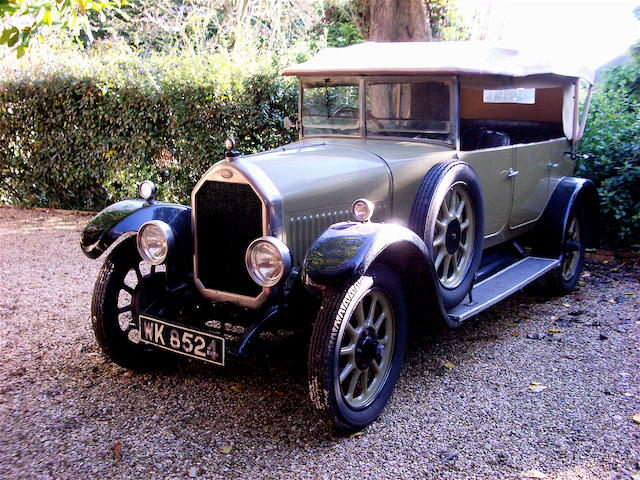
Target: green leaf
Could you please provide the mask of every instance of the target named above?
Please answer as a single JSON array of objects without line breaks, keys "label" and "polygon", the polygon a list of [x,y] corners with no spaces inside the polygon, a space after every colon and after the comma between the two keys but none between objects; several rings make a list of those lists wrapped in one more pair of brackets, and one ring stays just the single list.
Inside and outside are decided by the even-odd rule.
[{"label": "green leaf", "polygon": [[9,48],[13,47],[18,41],[20,36],[19,32],[16,28],[15,31],[9,38],[6,43]]},{"label": "green leaf", "polygon": [[8,41],[13,34],[17,34],[19,30],[15,27],[11,27],[13,28],[5,28],[0,35],[0,44],[4,44],[9,42]]}]

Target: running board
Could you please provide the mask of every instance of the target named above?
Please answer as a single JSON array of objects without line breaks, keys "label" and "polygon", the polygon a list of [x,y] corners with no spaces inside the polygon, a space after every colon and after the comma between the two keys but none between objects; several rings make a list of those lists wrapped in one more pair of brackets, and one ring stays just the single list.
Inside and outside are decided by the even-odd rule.
[{"label": "running board", "polygon": [[472,290],[473,300],[470,304],[468,297],[460,304],[451,309],[448,313],[453,321],[459,323],[479,313],[526,286],[560,264],[559,259],[554,259],[535,257],[528,257],[514,263],[475,285]]}]

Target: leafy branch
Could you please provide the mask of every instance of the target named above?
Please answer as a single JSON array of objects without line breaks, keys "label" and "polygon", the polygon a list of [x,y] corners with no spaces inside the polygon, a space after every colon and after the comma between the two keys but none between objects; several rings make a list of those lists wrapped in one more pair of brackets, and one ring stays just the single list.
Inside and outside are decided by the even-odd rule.
[{"label": "leafy branch", "polygon": [[22,57],[34,38],[42,38],[43,27],[60,26],[76,32],[78,28],[82,28],[86,34],[89,41],[93,41],[91,19],[97,17],[100,22],[107,22],[106,13],[116,13],[126,18],[126,14],[121,10],[127,0],[99,0],[95,1],[87,0],[33,0],[0,0],[0,25],[2,29],[0,33],[0,45],[4,45],[15,50],[18,58]]}]

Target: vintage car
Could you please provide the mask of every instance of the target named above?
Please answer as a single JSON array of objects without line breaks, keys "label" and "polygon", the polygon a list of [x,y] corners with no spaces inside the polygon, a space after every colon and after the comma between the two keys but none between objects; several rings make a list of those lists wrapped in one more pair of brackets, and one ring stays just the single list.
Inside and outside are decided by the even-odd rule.
[{"label": "vintage car", "polygon": [[402,366],[409,323],[441,321],[452,328],[541,277],[557,295],[573,290],[582,270],[585,248],[595,244],[598,208],[597,190],[590,181],[573,177],[577,143],[584,129],[588,100],[580,116],[578,92],[590,94],[593,72],[573,64],[565,52],[557,61],[531,52],[473,43],[368,43],[323,51],[306,62],[283,71],[299,78],[298,141],[257,155],[238,155],[230,138],[226,140],[227,156],[213,165],[193,188],[190,207],[154,200],[155,185],[145,180],[138,188],[142,199],[118,202],[98,214],[84,229],[80,243],[85,254],[94,259],[111,247],[96,283],[91,309],[96,339],[108,359],[127,368],[152,365],[160,352],[168,351],[220,365],[246,353],[266,331],[309,331],[308,380],[312,405],[342,430],[361,429],[378,417],[391,396]]}]

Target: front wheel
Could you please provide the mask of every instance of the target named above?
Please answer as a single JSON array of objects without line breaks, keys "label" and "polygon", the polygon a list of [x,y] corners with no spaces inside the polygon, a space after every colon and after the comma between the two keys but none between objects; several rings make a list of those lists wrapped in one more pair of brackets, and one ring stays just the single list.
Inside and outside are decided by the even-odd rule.
[{"label": "front wheel", "polygon": [[164,292],[166,281],[166,273],[157,271],[155,266],[150,266],[141,260],[135,244],[135,237],[126,239],[114,248],[107,257],[101,269],[95,285],[91,308],[93,330],[97,341],[107,359],[123,367],[134,369],[148,368],[160,353],[141,343],[138,322],[138,315]]},{"label": "front wheel", "polygon": [[403,363],[407,332],[407,315],[399,279],[390,269],[378,265],[343,292],[324,299],[314,324],[310,345],[308,366],[310,397],[315,407],[341,429],[347,431],[359,430],[374,421],[381,413],[388,401],[396,384]]}]

